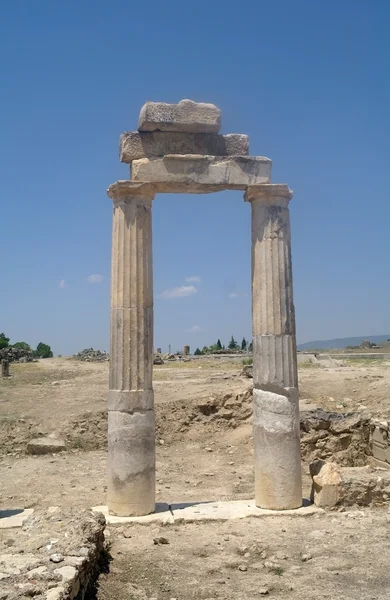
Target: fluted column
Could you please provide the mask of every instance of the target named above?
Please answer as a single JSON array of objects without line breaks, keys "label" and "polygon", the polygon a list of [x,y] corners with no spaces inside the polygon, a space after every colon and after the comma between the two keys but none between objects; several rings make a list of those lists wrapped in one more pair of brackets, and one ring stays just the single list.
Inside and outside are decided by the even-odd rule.
[{"label": "fluted column", "polygon": [[129,181],[121,181],[109,187],[108,194],[114,201],[112,247],[111,296],[111,337],[108,410],[108,509],[111,514],[122,516],[139,516],[149,514],[155,510],[155,424],[152,379],[153,357],[153,287],[152,264],[152,227],[151,210],[154,191],[150,184],[135,184]]},{"label": "fluted column", "polygon": [[253,410],[255,461],[255,497],[257,506],[274,510],[292,509],[301,506],[302,500],[298,385],[295,322],[292,273],[290,224],[288,204],[293,194],[287,185],[274,184],[248,186],[244,200],[251,202],[252,218],[252,313],[253,335]]}]

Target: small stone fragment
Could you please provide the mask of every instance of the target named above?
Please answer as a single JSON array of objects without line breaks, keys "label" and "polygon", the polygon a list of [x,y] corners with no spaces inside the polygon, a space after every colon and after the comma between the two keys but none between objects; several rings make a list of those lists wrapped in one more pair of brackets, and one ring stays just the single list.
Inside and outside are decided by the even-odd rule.
[{"label": "small stone fragment", "polygon": [[304,553],[306,554],[302,554],[301,558],[302,562],[306,562],[312,559],[312,555],[309,553]]},{"label": "small stone fragment", "polygon": [[269,593],[269,589],[265,587],[264,587],[257,589],[257,593],[260,595],[268,595]]},{"label": "small stone fragment", "polygon": [[243,565],[239,565],[238,569],[242,572],[246,572],[248,570],[247,566],[242,564]]},{"label": "small stone fragment", "polygon": [[50,555],[50,561],[54,563],[59,563],[65,560],[62,554],[58,553],[53,553],[55,554]]},{"label": "small stone fragment", "polygon": [[169,544],[169,540],[167,538],[163,537],[156,537],[158,538],[153,538],[153,541],[155,545],[164,545]]},{"label": "small stone fragment", "polygon": [[66,445],[64,440],[47,437],[42,437],[31,440],[27,445],[27,453],[35,455],[49,454],[59,452],[66,450]]}]

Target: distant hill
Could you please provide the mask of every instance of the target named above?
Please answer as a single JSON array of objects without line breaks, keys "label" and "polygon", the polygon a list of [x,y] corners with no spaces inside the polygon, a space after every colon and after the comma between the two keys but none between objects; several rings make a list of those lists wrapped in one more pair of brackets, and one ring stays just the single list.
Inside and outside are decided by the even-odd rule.
[{"label": "distant hill", "polygon": [[304,343],[298,345],[298,350],[304,351],[318,349],[342,349],[348,346],[358,346],[361,342],[366,340],[380,345],[390,339],[390,334],[385,335],[363,336],[355,337],[343,338],[324,340],[318,340]]}]

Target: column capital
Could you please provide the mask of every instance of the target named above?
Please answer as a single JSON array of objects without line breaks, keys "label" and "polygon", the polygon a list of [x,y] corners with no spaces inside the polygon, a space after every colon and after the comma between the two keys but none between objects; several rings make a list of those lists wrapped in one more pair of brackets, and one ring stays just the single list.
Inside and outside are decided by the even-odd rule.
[{"label": "column capital", "polygon": [[107,195],[113,200],[116,205],[129,203],[133,200],[135,200],[147,203],[151,202],[155,198],[156,190],[152,184],[145,182],[135,182],[128,180],[119,180],[109,186],[107,190]]},{"label": "column capital", "polygon": [[287,184],[260,184],[256,185],[251,185],[247,186],[244,196],[244,201],[249,202],[256,202],[265,205],[288,206],[289,201],[293,196],[293,191],[289,188]]}]

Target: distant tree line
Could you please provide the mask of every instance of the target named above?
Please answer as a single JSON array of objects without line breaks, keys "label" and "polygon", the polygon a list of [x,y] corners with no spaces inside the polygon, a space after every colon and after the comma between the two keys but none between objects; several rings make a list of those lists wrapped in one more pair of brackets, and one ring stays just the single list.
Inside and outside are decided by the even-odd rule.
[{"label": "distant tree line", "polygon": [[[244,336],[240,345],[236,340],[232,334],[229,344],[227,346],[227,350],[232,351],[253,352],[253,346],[252,342],[248,343]],[[205,346],[201,349],[197,347],[193,355],[204,355],[216,353],[222,353],[226,348],[224,344],[222,344],[220,339],[218,338],[217,342],[209,346]]]},{"label": "distant tree line", "polygon": [[17,348],[24,350],[28,353],[31,353],[34,358],[49,358],[53,357],[53,353],[50,346],[42,342],[38,343],[36,349],[32,349],[28,343],[23,341],[10,344],[10,339],[4,332],[0,334],[0,350],[6,348],[10,347]]}]

